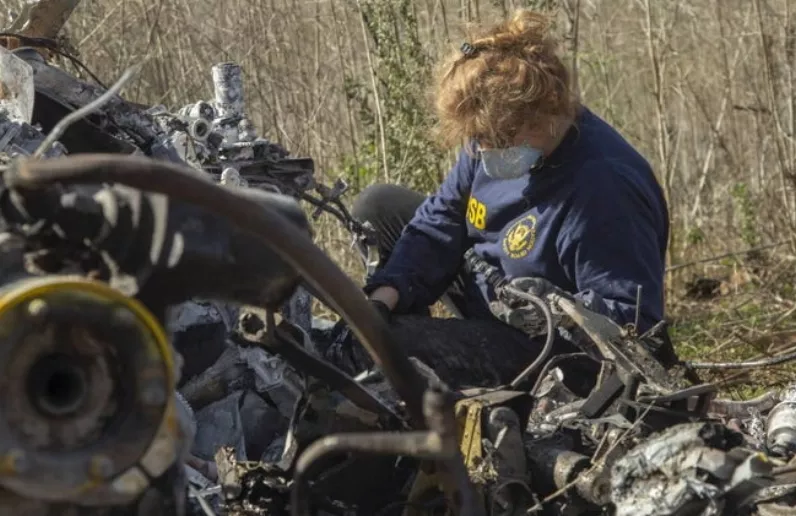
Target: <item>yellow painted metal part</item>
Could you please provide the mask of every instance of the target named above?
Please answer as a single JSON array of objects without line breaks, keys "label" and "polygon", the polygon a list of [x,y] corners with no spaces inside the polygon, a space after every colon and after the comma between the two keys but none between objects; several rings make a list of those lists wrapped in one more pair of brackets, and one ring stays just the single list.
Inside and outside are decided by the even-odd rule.
[{"label": "yellow painted metal part", "polygon": [[146,351],[156,354],[167,368],[169,381],[172,386],[175,381],[174,359],[171,346],[165,330],[156,317],[139,301],[124,294],[106,283],[77,276],[56,276],[29,278],[9,284],[0,293],[0,320],[8,312],[20,304],[53,295],[77,295],[88,296],[99,302],[118,305],[134,314],[142,326],[150,333],[152,348]]},{"label": "yellow painted metal part", "polygon": [[[479,501],[476,503],[485,503],[486,494],[484,490],[486,480],[482,471],[484,463],[483,430],[486,420],[486,414],[490,409],[500,406],[510,406],[523,419],[527,419],[533,404],[533,400],[529,393],[509,390],[472,389],[461,393],[465,396],[455,404],[455,416],[458,428],[458,441],[463,460]],[[433,470],[426,464],[421,467],[408,497],[408,502],[416,504],[441,491],[441,487],[435,474],[426,472]],[[416,509],[410,504],[404,511],[403,516],[424,516],[423,512]]]},{"label": "yellow painted metal part", "polygon": [[[48,300],[90,299],[94,303],[107,305],[131,313],[140,327],[149,337],[141,341],[142,351],[164,366],[167,384],[173,389],[176,379],[173,351],[166,332],[159,320],[139,301],[126,295],[106,283],[77,276],[50,276],[26,278],[6,285],[0,290],[0,322],[18,307],[26,304],[29,311],[39,299],[46,304]],[[174,461],[178,451],[175,443],[185,437],[181,434],[176,409],[176,399],[172,393],[168,400],[158,428],[152,441],[137,463],[121,474],[113,481],[112,488],[116,493],[136,496],[149,485],[149,478],[161,475]],[[106,480],[90,478],[88,482],[77,490],[87,491],[98,488]],[[0,460],[0,472],[12,466]]]},{"label": "yellow painted metal part", "polygon": [[[469,473],[479,466],[483,458],[482,433],[482,421],[483,409],[485,405],[483,401],[477,398],[466,398],[458,401],[455,407],[459,444],[465,465]],[[420,470],[408,497],[409,502],[419,502],[432,491],[437,492],[442,489],[436,474]],[[404,510],[403,516],[420,516],[424,514],[410,505]]]},{"label": "yellow painted metal part", "polygon": [[466,399],[460,401],[456,407],[457,422],[459,423],[459,440],[461,452],[468,471],[472,471],[481,461],[483,456],[482,439],[482,425],[483,403],[477,399]]}]

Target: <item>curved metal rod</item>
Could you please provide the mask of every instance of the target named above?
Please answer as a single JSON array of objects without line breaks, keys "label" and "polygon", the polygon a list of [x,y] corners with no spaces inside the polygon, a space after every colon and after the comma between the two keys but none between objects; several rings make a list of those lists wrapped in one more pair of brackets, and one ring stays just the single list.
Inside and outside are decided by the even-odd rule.
[{"label": "curved metal rod", "polygon": [[438,461],[437,472],[449,503],[454,509],[454,513],[463,516],[485,516],[484,507],[478,505],[456,441],[457,428],[453,410],[453,400],[450,393],[438,387],[431,387],[424,394],[424,413],[429,432],[412,432],[350,433],[328,436],[313,442],[298,459],[294,471],[294,483],[291,494],[291,516],[308,516],[310,512],[308,481],[311,465],[331,455],[348,452],[404,456]]},{"label": "curved metal rod", "polygon": [[573,352],[554,356],[544,365],[537,378],[534,385],[530,391],[530,394],[535,396],[538,391],[545,376],[550,369],[555,365],[567,359],[578,357],[589,357],[588,353],[582,352]]},{"label": "curved metal rod", "polygon": [[684,367],[692,369],[719,369],[723,370],[736,369],[749,369],[772,366],[795,360],[796,360],[796,350],[789,353],[764,359],[742,362],[719,362],[715,363],[705,362],[686,362]]},{"label": "curved metal rod", "polygon": [[516,389],[535,371],[542,366],[552,352],[555,337],[554,332],[554,326],[552,313],[546,302],[539,297],[517,289],[507,285],[508,286],[502,287],[513,295],[531,303],[540,309],[544,316],[546,321],[546,331],[547,333],[545,343],[541,352],[537,358],[510,383],[511,388]]},{"label": "curved metal rod", "polygon": [[313,442],[299,457],[295,466],[291,496],[291,516],[310,516],[309,479],[313,464],[326,458],[348,452],[363,454],[405,456],[433,460],[443,460],[448,458],[437,433],[432,432],[416,431],[411,432],[349,433],[326,436]]},{"label": "curved metal rod", "polygon": [[209,179],[183,164],[172,163],[139,156],[121,156],[114,154],[86,154],[77,156],[46,160],[24,160],[15,163],[4,176],[7,186],[18,189],[33,189],[46,187],[56,183],[77,184],[117,183],[144,191],[160,193],[180,201],[199,206],[229,221],[239,228],[250,233],[267,245],[282,259],[297,270],[307,283],[324,296],[336,311],[348,322],[357,338],[366,349],[405,403],[412,424],[420,429],[425,427],[422,408],[423,393],[426,383],[394,340],[389,328],[359,289],[324,252],[305,235],[292,231],[294,225],[273,209],[236,193],[235,189],[221,188]]}]

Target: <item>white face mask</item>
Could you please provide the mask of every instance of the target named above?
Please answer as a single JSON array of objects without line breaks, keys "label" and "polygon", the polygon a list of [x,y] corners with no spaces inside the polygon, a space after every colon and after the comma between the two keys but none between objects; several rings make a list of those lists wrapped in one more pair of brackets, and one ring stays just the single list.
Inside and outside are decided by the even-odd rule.
[{"label": "white face mask", "polygon": [[527,146],[517,146],[501,149],[482,149],[480,152],[486,174],[491,178],[500,179],[513,179],[518,178],[527,173],[534,168],[543,156],[543,152],[539,149]]}]

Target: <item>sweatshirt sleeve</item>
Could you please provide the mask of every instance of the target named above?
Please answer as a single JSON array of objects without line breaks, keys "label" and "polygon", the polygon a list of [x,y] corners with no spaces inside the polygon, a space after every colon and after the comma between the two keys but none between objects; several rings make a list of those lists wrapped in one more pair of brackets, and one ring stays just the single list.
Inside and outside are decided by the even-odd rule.
[{"label": "sweatshirt sleeve", "polygon": [[388,285],[394,287],[399,293],[399,302],[394,311],[404,313],[413,309],[430,306],[443,294],[457,274],[468,242],[466,222],[466,207],[476,166],[476,158],[462,149],[455,164],[437,191],[422,203],[398,240],[387,263],[371,277],[364,290],[369,293],[381,286]]},{"label": "sweatshirt sleeve", "polygon": [[668,213],[664,199],[651,171],[621,163],[603,161],[589,164],[579,177],[568,216],[558,237],[557,246],[561,263],[577,290],[577,296],[583,300],[586,306],[611,318],[620,325],[634,322],[639,288],[641,286],[639,331],[645,331],[662,319],[664,312],[664,291],[665,249],[668,236]]}]

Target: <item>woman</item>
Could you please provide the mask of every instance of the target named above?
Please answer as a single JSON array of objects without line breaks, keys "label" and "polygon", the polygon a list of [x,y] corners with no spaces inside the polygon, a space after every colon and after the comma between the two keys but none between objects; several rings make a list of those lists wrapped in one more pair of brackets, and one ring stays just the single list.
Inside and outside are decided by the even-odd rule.
[{"label": "woman", "polygon": [[[644,332],[664,318],[664,263],[669,229],[666,202],[649,164],[618,132],[576,100],[566,66],[556,54],[550,20],[540,14],[522,9],[507,21],[466,44],[443,65],[436,86],[436,106],[442,140],[450,148],[464,143],[457,162],[435,194],[427,198],[398,186],[376,185],[363,192],[355,204],[354,216],[370,222],[378,232],[382,263],[364,289],[384,315],[423,313],[445,293],[464,319],[492,325],[505,314],[490,282],[462,266],[466,250],[499,270],[506,279],[543,278],[549,288],[566,291],[622,325],[634,322],[639,304],[638,332]],[[512,339],[497,338],[469,362],[495,361],[497,382],[508,381],[539,353],[539,341],[517,343]],[[413,354],[428,352],[421,335],[404,340]],[[662,352],[662,362],[676,361],[668,340]],[[462,362],[467,362],[468,342],[460,338]],[[433,362],[458,344],[448,343],[445,352],[425,360]],[[512,348],[509,359],[497,358],[507,345]],[[428,324],[465,324],[462,319]],[[556,347],[557,352],[573,350],[562,342]]]}]

